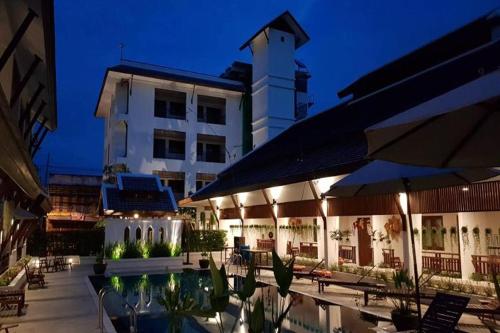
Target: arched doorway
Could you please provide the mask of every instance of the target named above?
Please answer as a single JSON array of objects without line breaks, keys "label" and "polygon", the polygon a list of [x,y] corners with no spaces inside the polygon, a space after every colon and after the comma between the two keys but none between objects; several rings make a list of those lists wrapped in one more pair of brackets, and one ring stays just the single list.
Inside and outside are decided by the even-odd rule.
[{"label": "arched doorway", "polygon": [[130,228],[127,226],[124,231],[124,238],[123,238],[125,243],[129,243],[130,241]]},{"label": "arched doorway", "polygon": [[142,231],[140,227],[137,227],[136,230],[136,236],[135,234],[136,241],[140,241],[142,237]]}]

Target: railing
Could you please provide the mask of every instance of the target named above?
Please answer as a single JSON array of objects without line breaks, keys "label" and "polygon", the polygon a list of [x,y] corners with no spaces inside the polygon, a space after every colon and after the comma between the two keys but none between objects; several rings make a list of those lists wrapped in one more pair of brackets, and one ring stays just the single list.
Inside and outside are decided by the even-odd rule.
[{"label": "railing", "polygon": [[311,258],[318,258],[318,248],[317,243],[313,242],[301,242],[299,248],[300,256],[303,256]]},{"label": "railing", "polygon": [[[98,329],[99,327],[102,333],[104,333],[104,325],[103,321],[104,313],[104,298],[107,294],[112,292],[117,293],[113,288],[108,286],[109,287],[104,287],[99,291],[98,296]],[[124,300],[123,301],[123,305],[125,309],[129,309],[129,331],[132,333],[138,333],[137,326],[137,313],[134,307]]]},{"label": "railing", "polygon": [[269,239],[257,239],[257,249],[267,250],[271,250],[275,248],[275,240]]},{"label": "railing", "polygon": [[456,253],[432,252],[428,252],[422,251],[422,268],[438,273],[444,272],[461,274],[461,268],[460,255]]},{"label": "railing", "polygon": [[344,262],[352,263],[356,263],[356,247],[354,246],[344,245],[340,245],[339,248],[339,258],[343,258]]},{"label": "railing", "polygon": [[500,256],[496,255],[471,255],[474,268],[476,273],[486,276],[490,274],[493,267],[496,272],[500,272]]}]

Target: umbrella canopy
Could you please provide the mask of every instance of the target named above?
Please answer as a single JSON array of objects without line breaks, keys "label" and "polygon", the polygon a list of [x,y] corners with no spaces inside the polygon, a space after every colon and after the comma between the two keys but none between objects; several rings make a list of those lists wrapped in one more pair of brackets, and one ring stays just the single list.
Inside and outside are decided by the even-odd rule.
[{"label": "umbrella canopy", "polygon": [[413,165],[437,167],[454,167],[467,168],[500,166],[500,156],[498,145],[500,138],[500,69],[459,87],[445,94],[426,102],[366,129],[369,158]]},{"label": "umbrella canopy", "polygon": [[470,169],[443,169],[427,167],[421,167],[406,165],[383,161],[374,161],[365,166],[331,186],[330,190],[326,194],[327,196],[344,197],[384,194],[407,192],[406,184],[409,184],[411,191],[417,191],[457,185],[464,185],[488,179],[496,176],[500,174],[499,172],[493,169],[484,168]]}]

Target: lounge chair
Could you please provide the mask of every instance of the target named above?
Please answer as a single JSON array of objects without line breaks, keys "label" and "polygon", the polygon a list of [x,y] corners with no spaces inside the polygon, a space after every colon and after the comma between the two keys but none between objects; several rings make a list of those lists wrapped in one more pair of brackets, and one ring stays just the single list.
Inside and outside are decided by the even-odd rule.
[{"label": "lounge chair", "polygon": [[486,319],[493,320],[491,321],[496,322],[495,315],[500,315],[500,305],[497,300],[486,304],[468,304],[467,308],[465,309],[465,313],[476,315],[482,322]]},{"label": "lounge chair", "polygon": [[[318,278],[324,277],[331,276],[331,272],[327,270],[319,270],[318,267],[325,261],[323,259],[315,265],[311,270],[305,271],[306,266],[298,265],[294,265],[293,270],[293,274],[296,279],[310,278],[312,282]],[[260,275],[260,270],[268,270],[272,271],[274,266],[266,265],[256,265],[255,267],[257,275]]]},{"label": "lounge chair", "polygon": [[28,285],[28,289],[31,289],[31,286],[36,285],[37,285],[42,288],[44,288],[45,287],[44,274],[43,274],[39,272],[35,272],[35,270],[30,268],[26,263],[25,266],[26,277]]},{"label": "lounge chair", "polygon": [[9,333],[9,329],[11,329],[19,326],[18,324],[14,324],[8,325],[0,324],[0,332],[4,331],[5,333]]},{"label": "lounge chair", "polygon": [[17,315],[20,316],[22,315],[22,310],[25,305],[25,293],[23,289],[2,289],[0,292],[0,308],[3,310],[11,310],[12,306],[17,305]]},{"label": "lounge chair", "polygon": [[421,321],[421,331],[424,333],[433,333],[437,332],[442,333],[450,333],[454,332],[460,318],[465,310],[470,299],[467,297],[442,293],[438,292],[429,306]]},{"label": "lounge chair", "polygon": [[[408,293],[404,293],[397,289],[393,289],[389,288],[385,285],[378,285],[378,289],[370,286],[366,286],[366,288],[360,288],[364,295],[364,305],[367,306],[369,301],[369,295],[374,295],[377,300],[385,299],[388,297],[395,297],[404,296]],[[432,293],[420,292],[420,299],[435,299],[436,294]],[[415,293],[411,296],[415,297]]]},{"label": "lounge chair", "polygon": [[367,291],[379,292],[383,291],[387,286],[384,284],[375,283],[360,281],[361,280],[355,281],[351,281],[341,280],[333,278],[328,278],[318,277],[316,279],[318,283],[318,293],[324,292],[325,286],[334,285],[348,287],[358,287],[362,288],[365,293],[365,298],[368,296]]}]

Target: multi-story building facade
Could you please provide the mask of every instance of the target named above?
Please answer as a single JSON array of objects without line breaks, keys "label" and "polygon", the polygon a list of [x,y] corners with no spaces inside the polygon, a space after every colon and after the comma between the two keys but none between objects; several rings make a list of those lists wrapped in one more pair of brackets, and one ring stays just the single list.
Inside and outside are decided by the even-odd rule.
[{"label": "multi-story building facade", "polygon": [[51,173],[48,180],[48,189],[52,210],[47,214],[46,223],[46,232],[59,232],[90,229],[94,227],[99,218],[98,207],[102,178],[102,176],[90,175]]},{"label": "multi-story building facade", "polygon": [[[105,119],[104,152],[103,161],[105,166],[124,164],[131,173],[158,174],[164,185],[171,187],[178,200],[200,189],[215,178],[217,174],[251,150],[278,134],[296,121],[306,116],[309,103],[307,92],[307,81],[310,76],[302,63],[295,61],[294,50],[308,41],[308,37],[287,11],[267,25],[241,47],[253,47],[253,64],[234,62],[221,76],[214,76],[124,60],[118,65],[107,69],[94,115]],[[266,44],[262,41],[266,35],[271,37]]]}]

